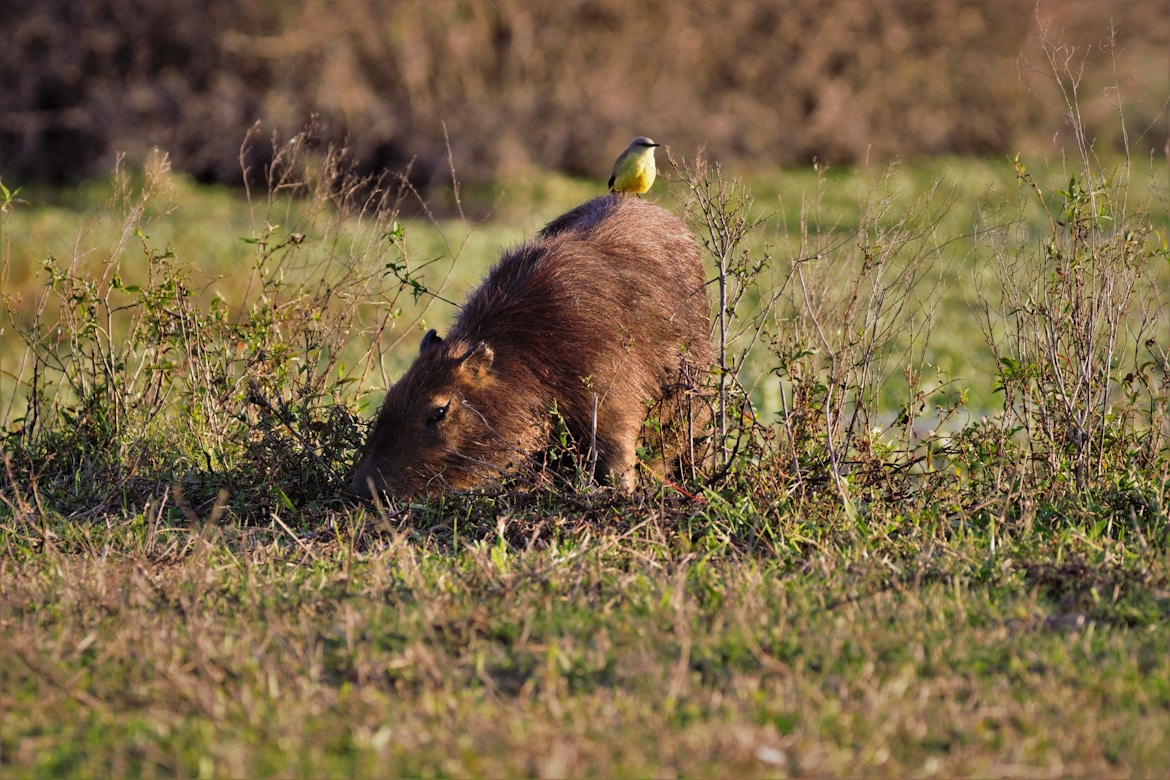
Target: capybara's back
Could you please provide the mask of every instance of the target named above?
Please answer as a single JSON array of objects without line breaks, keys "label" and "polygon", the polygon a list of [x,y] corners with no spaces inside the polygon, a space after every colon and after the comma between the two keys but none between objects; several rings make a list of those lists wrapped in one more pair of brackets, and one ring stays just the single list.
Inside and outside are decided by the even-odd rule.
[{"label": "capybara's back", "polygon": [[[627,488],[634,486],[637,445],[648,416],[656,418],[654,428],[682,429],[682,418],[689,417],[692,395],[711,362],[709,305],[698,246],[682,221],[663,208],[629,196],[610,195],[591,200],[553,221],[532,241],[505,255],[465,304],[445,340],[431,331],[423,339],[418,358],[388,393],[354,473],[351,490],[366,497],[376,490],[400,497],[485,486],[521,466],[548,447],[556,414],[563,419],[574,441],[595,460],[597,476]],[[677,445],[667,458],[685,455]]]}]

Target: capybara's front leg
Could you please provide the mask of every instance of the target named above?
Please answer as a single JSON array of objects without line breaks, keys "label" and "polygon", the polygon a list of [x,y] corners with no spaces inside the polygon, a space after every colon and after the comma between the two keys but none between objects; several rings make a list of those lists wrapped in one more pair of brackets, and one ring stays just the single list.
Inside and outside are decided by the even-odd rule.
[{"label": "capybara's front leg", "polygon": [[636,443],[640,423],[621,425],[605,432],[597,431],[597,458],[595,474],[596,481],[613,485],[625,491],[632,491],[636,485],[636,473],[635,469],[637,461]]}]

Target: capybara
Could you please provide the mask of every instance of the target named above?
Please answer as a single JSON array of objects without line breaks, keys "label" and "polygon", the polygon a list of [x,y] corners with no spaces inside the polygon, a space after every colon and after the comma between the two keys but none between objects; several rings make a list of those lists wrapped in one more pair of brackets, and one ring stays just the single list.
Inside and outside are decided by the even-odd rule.
[{"label": "capybara", "polygon": [[[428,331],[413,364],[389,391],[353,473],[351,491],[368,498],[374,490],[400,498],[487,486],[548,450],[558,414],[585,463],[595,463],[595,476],[627,489],[634,487],[637,448],[641,434],[674,429],[677,443],[665,459],[686,457],[694,419],[706,420],[693,395],[711,363],[710,312],[699,248],[682,220],[664,209],[635,197],[610,194],[589,201],[548,224],[535,239],[504,255],[465,303],[446,339]],[[680,430],[687,440],[677,447]]]}]

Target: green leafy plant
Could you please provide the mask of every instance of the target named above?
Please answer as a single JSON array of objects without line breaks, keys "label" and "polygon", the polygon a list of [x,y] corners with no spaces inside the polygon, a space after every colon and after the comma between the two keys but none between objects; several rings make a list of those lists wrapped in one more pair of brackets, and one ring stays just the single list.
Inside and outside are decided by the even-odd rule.
[{"label": "green leafy plant", "polygon": [[[147,165],[139,183],[119,164],[110,208],[113,242],[99,254],[79,251],[64,262],[51,254],[43,263],[46,282],[31,322],[12,322],[26,344],[25,370],[15,376],[20,403],[9,408],[4,437],[17,465],[46,491],[71,490],[76,500],[92,502],[98,494],[133,496],[172,485],[193,505],[212,500],[221,486],[232,485],[234,501],[262,506],[334,496],[362,435],[355,403],[371,371],[377,368],[377,339],[402,312],[397,296],[419,284],[407,272],[403,232],[396,219],[405,192],[373,179],[350,176],[340,150],[312,150],[304,137],[274,147],[261,211],[261,227],[242,239],[254,254],[238,279],[197,280],[193,267],[174,246],[159,247],[150,240],[151,224],[174,210],[168,198],[172,176],[166,156],[156,155]],[[135,245],[144,259],[131,261]]]},{"label": "green leafy plant", "polygon": [[1168,306],[1166,280],[1170,261],[1164,227],[1158,227],[1154,214],[1165,209],[1134,190],[1132,160],[1106,167],[1096,155],[1081,119],[1078,94],[1081,79],[1067,46],[1044,40],[1046,53],[1065,100],[1066,116],[1076,141],[1076,167],[1064,176],[1064,185],[1045,186],[1017,156],[1013,162],[1020,187],[1019,213],[1030,207],[1039,213],[1040,236],[1033,239],[1021,218],[987,231],[999,285],[980,293],[980,320],[985,338],[999,365],[995,389],[1002,394],[1004,407],[1001,424],[1004,435],[1019,438],[1026,453],[1023,471],[1032,489],[1059,492],[1067,485],[1082,492],[1107,485],[1119,470],[1137,469],[1148,473],[1166,469],[1168,426],[1165,410],[1170,399],[1170,375],[1167,371]]}]

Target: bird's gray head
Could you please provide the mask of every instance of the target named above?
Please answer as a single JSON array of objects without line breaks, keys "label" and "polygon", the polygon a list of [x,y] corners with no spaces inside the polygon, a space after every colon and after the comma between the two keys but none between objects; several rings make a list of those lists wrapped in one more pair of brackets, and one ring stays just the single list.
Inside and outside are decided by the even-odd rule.
[{"label": "bird's gray head", "polygon": [[629,145],[631,149],[646,147],[658,147],[659,145],[649,138],[644,136],[640,136],[633,139]]}]

